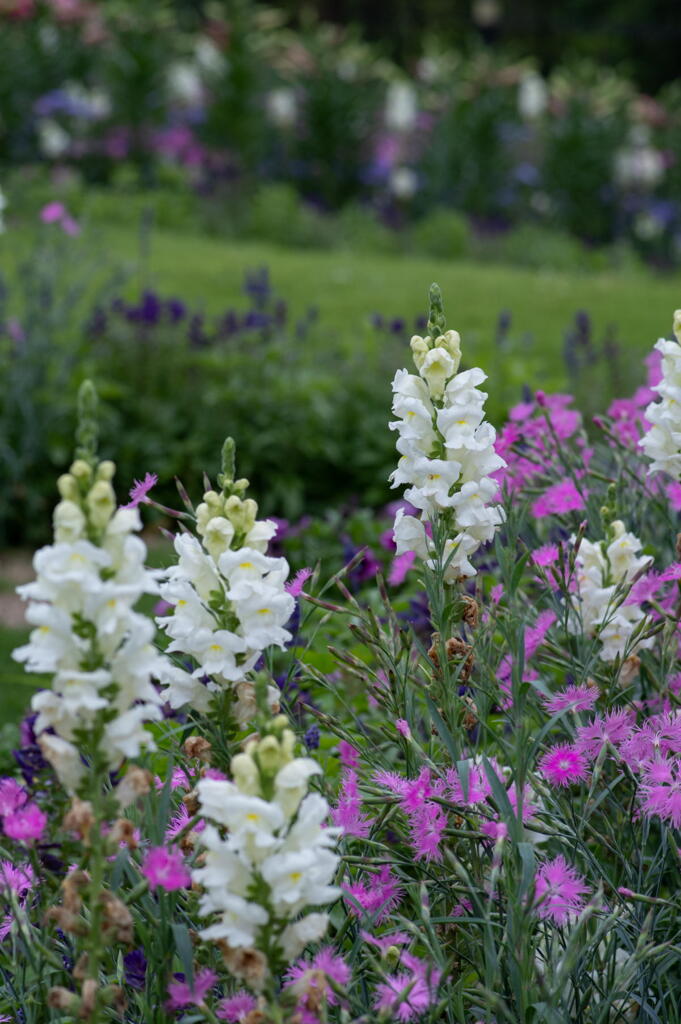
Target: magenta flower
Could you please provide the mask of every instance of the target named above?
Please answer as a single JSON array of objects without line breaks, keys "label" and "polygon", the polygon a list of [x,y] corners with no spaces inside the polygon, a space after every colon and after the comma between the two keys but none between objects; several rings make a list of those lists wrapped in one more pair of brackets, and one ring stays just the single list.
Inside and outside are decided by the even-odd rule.
[{"label": "magenta flower", "polygon": [[10,777],[2,777],[0,780],[0,816],[4,816],[12,813],[27,802],[28,798],[28,793],[16,780]]},{"label": "magenta flower", "polygon": [[634,714],[630,709],[615,708],[603,717],[597,715],[588,726],[580,726],[577,730],[577,736],[576,747],[588,757],[595,760],[606,741],[615,747],[627,738],[631,733],[634,726]]},{"label": "magenta flower", "polygon": [[584,499],[571,479],[567,479],[550,486],[533,504],[530,509],[535,518],[541,518],[553,514],[562,514],[576,510],[581,510],[585,508]]},{"label": "magenta flower", "polygon": [[535,550],[531,554],[531,560],[535,566],[542,567],[546,567],[555,564],[558,559],[559,553],[557,545],[548,544]]},{"label": "magenta flower", "polygon": [[206,995],[213,986],[217,980],[217,975],[210,968],[205,968],[195,975],[193,987],[184,981],[175,981],[169,984],[167,990],[169,998],[166,1004],[167,1009],[172,1010],[182,1009],[192,1005],[201,1006]]},{"label": "magenta flower", "polygon": [[312,568],[307,567],[298,571],[293,580],[285,586],[285,589],[288,594],[294,597],[298,597],[303,591],[304,584],[313,574]]},{"label": "magenta flower", "polygon": [[395,724],[397,731],[405,738],[409,739],[411,736],[411,731],[409,725],[406,720],[402,719],[396,719]]},{"label": "magenta flower", "polygon": [[137,508],[140,503],[148,503],[147,496],[149,492],[156,484],[158,480],[157,474],[147,472],[143,481],[134,480],[134,485],[129,492],[130,502],[120,507],[123,509],[132,509]]},{"label": "magenta flower", "polygon": [[411,944],[412,938],[408,933],[398,931],[375,936],[364,930],[360,934],[365,941],[375,946],[384,954],[391,946],[405,946]]},{"label": "magenta flower", "polygon": [[580,686],[571,685],[549,697],[541,696],[547,713],[552,714],[568,709],[576,711],[591,710],[594,706],[600,695],[598,688],[592,685],[585,684]]},{"label": "magenta flower", "polygon": [[410,1021],[424,1013],[436,1000],[440,974],[438,970],[405,953],[402,958],[410,969],[395,975],[388,975],[385,982],[377,985],[374,1005],[377,1010],[391,1010],[398,1021]]},{"label": "magenta flower", "polygon": [[249,994],[245,990],[241,990],[234,995],[225,999],[221,1000],[216,1010],[216,1015],[219,1019],[228,1021],[231,1024],[239,1024],[243,1021],[247,1014],[256,1009],[257,1005],[255,997]]},{"label": "magenta flower", "polygon": [[551,785],[567,786],[576,781],[584,781],[588,776],[588,768],[586,760],[583,755],[576,747],[569,744],[557,744],[550,748],[548,752],[542,757],[539,763],[539,770]]},{"label": "magenta flower", "polygon": [[409,571],[415,562],[416,556],[414,552],[407,551],[393,559],[388,576],[388,583],[392,586],[400,586],[404,581]]},{"label": "magenta flower", "polygon": [[41,838],[48,821],[47,815],[34,803],[28,803],[20,807],[3,818],[2,827],[5,835],[14,840],[25,842],[31,842]]},{"label": "magenta flower", "polygon": [[377,875],[371,875],[369,884],[358,882],[340,885],[343,892],[352,899],[346,900],[350,912],[356,915],[360,913],[357,904],[370,916],[374,918],[377,924],[385,920],[401,900],[403,891],[389,865],[385,865]]},{"label": "magenta flower", "polygon": [[659,577],[659,582],[676,581],[681,580],[681,563],[672,563],[667,569],[663,570]]},{"label": "magenta flower", "polygon": [[142,868],[142,873],[148,880],[151,888],[161,887],[166,891],[173,891],[188,887],[191,883],[191,876],[185,864],[180,851],[169,849],[165,847],[157,847],[149,849]]},{"label": "magenta flower", "polygon": [[[191,816],[185,804],[181,803],[176,814],[170,820],[166,829],[164,836],[166,842],[172,842],[183,829],[187,826],[191,819]],[[204,830],[206,821],[198,820],[193,827],[192,831],[198,833]]]},{"label": "magenta flower", "polygon": [[371,825],[375,820],[362,813],[362,802],[358,786],[358,777],[356,771],[350,767],[344,770],[337,808],[332,809],[331,814],[334,825],[343,829],[346,834],[359,837],[365,837],[369,835]]},{"label": "magenta flower", "polygon": [[61,202],[53,201],[46,204],[42,209],[40,213],[40,218],[43,223],[50,224],[59,222],[67,213],[65,206]]},{"label": "magenta flower", "polygon": [[13,891],[20,897],[24,896],[28,891],[33,888],[35,881],[35,875],[33,869],[30,864],[22,865],[15,865],[11,862],[6,860],[0,860],[0,891]]},{"label": "magenta flower", "polygon": [[575,869],[569,866],[563,856],[559,855],[539,868],[535,876],[535,901],[537,911],[541,919],[549,919],[559,925],[565,924],[570,916],[578,914],[584,906],[584,896],[589,890],[583,879]]},{"label": "magenta flower", "polygon": [[[284,988],[288,988],[305,978],[309,987],[315,989],[319,988],[318,978],[311,972],[321,972],[338,986],[343,987],[348,984],[351,974],[350,969],[343,958],[334,954],[332,947],[322,947],[311,960],[299,960],[287,970]],[[339,999],[333,989],[328,983],[324,983],[324,993],[328,1005],[333,1006],[338,1005]],[[302,1004],[298,1006],[299,1012],[305,1009],[305,999]]]},{"label": "magenta flower", "polygon": [[677,759],[673,761],[664,760],[655,761],[646,766],[642,776],[641,796],[642,802],[642,809],[647,816],[659,816],[662,820],[670,822],[675,828],[681,827],[681,762]]},{"label": "magenta flower", "polygon": [[340,740],[338,745],[339,757],[342,765],[347,768],[355,768],[359,766],[359,753],[356,748],[355,748],[345,740]]}]

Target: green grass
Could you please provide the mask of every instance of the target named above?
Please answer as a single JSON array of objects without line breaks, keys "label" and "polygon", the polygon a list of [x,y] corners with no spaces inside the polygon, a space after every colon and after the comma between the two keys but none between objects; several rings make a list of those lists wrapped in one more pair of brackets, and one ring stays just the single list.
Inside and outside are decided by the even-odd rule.
[{"label": "green grass", "polygon": [[[361,340],[366,337],[366,318],[373,312],[410,318],[426,311],[427,287],[435,279],[442,287],[449,324],[462,333],[467,361],[475,362],[479,353],[490,356],[496,319],[502,308],[511,311],[517,333],[532,332],[543,368],[562,375],[561,349],[564,331],[578,309],[588,310],[599,336],[612,324],[628,356],[644,355],[659,336],[669,331],[673,310],[681,304],[681,276],[656,276],[645,270],[585,274],[521,269],[505,266],[362,253],[288,250],[269,244],[230,242],[157,230],[152,236],[138,282],[195,302],[215,313],[240,300],[244,270],[267,265],[277,293],[289,301],[296,314],[313,304],[320,309],[320,322],[339,337]],[[130,231],[108,228],[103,238],[111,255],[131,261],[139,254],[138,237]]]},{"label": "green grass", "polygon": [[11,651],[28,640],[28,630],[1,628],[0,633],[0,677],[2,681],[2,695],[0,703],[0,722],[17,721],[25,714],[32,694],[39,686],[39,677],[25,673],[22,666],[11,658]]}]

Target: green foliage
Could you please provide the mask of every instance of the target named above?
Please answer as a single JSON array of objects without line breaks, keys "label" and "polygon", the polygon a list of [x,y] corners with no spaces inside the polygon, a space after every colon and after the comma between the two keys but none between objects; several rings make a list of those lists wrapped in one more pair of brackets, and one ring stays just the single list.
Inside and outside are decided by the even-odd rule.
[{"label": "green foliage", "polygon": [[443,208],[437,208],[430,212],[414,226],[411,232],[411,240],[415,251],[440,259],[460,259],[469,255],[471,248],[471,232],[466,218],[454,210]]}]

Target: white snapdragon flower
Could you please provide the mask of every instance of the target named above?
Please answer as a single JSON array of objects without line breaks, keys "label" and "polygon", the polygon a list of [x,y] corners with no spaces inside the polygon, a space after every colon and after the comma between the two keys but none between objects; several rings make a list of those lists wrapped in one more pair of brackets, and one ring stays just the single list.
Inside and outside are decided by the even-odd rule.
[{"label": "white snapdragon flower", "polygon": [[[601,643],[600,658],[605,662],[613,662],[617,656],[624,657],[625,650],[632,654],[630,639],[634,630],[646,617],[637,603],[623,603],[626,597],[621,591],[622,586],[632,582],[635,576],[650,564],[650,560],[640,554],[641,542],[627,530],[621,520],[611,523],[609,540],[595,543],[583,538],[576,556],[577,591],[572,600],[572,613],[568,625],[573,634],[597,635]],[[637,641],[636,649],[650,647],[654,640]]]},{"label": "white snapdragon flower", "polygon": [[659,393],[661,400],[648,405],[645,414],[646,419],[651,425],[640,441],[640,445],[651,462],[649,473],[659,471],[664,472],[678,480],[681,476],[681,343],[681,309],[674,312],[674,327],[675,341],[659,339],[654,348],[662,353],[662,381],[652,389]]},{"label": "white snapdragon flower", "polygon": [[[235,481],[230,476],[221,478],[223,492],[208,491],[196,511],[197,537],[184,532],[174,539],[178,563],[169,568],[160,587],[161,596],[173,608],[171,613],[156,620],[171,639],[168,651],[190,657],[194,660],[193,678],[201,681],[199,689],[188,684],[183,677],[168,676],[165,697],[173,707],[189,706],[205,711],[214,692],[228,688],[234,695],[232,709],[239,723],[245,725],[252,717],[254,709],[253,686],[249,676],[266,648],[272,646],[284,647],[292,638],[286,627],[295,607],[295,600],[284,588],[290,569],[285,559],[269,557],[264,553],[277,527],[272,521],[257,521],[257,504],[242,497],[248,481]],[[272,689],[270,706],[276,708],[278,694]]]},{"label": "white snapdragon flower", "polygon": [[393,382],[395,420],[388,425],[399,434],[396,446],[401,457],[390,479],[393,487],[406,484],[405,499],[420,512],[418,517],[398,512],[394,526],[394,537],[398,555],[411,550],[432,567],[434,550],[428,525],[439,516],[447,515],[452,533],[445,546],[445,578],[449,583],[477,573],[470,559],[480,545],[491,540],[504,519],[503,508],[492,503],[499,487],[490,475],[506,464],[494,451],[495,429],[484,420],[484,405],[487,395],[477,387],[487,378],[479,367],[457,373],[461,356],[460,337],[456,331],[447,331],[435,338],[414,336],[410,343],[418,376],[399,369]]},{"label": "white snapdragon flower", "polygon": [[75,742],[94,730],[104,711],[106,723],[97,744],[110,769],[117,769],[125,758],[138,756],[143,747],[154,747],[145,723],[161,718],[161,698],[153,682],[177,670],[154,648],[155,629],[148,619],[132,610],[142,594],[158,592],[155,575],[145,569],[146,545],[132,533],[142,527],[137,509],[116,510],[110,482],[114,465],[93,461],[89,463],[80,458],[58,482],[62,498],[54,514],[55,543],[39,549],[34,558],[35,580],[17,589],[27,602],[27,620],[34,626],[27,644],[13,651],[14,659],[25,664],[26,671],[52,674],[51,687],[36,694],[32,701],[38,735],[51,728],[56,735],[41,735],[46,755],[69,791],[80,782],[80,752]]},{"label": "white snapdragon flower", "polygon": [[207,940],[224,940],[234,947],[256,948],[270,957],[274,949],[279,958],[291,959],[298,956],[307,943],[321,937],[326,929],[327,915],[316,913],[301,916],[307,907],[328,904],[336,899],[340,891],[331,884],[340,860],[331,848],[340,830],[323,826],[330,807],[320,794],[307,792],[309,778],[321,769],[312,759],[293,757],[294,738],[282,715],[271,723],[267,737],[249,742],[246,751],[232,760],[234,782],[204,778],[197,786],[201,812],[209,821],[199,840],[203,848],[202,866],[192,872],[193,881],[202,887],[201,912],[212,919],[200,935]]}]

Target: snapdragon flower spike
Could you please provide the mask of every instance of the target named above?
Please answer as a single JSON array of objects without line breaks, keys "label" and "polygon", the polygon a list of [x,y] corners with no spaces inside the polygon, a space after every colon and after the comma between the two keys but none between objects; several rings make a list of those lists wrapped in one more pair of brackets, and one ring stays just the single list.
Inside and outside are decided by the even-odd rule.
[{"label": "snapdragon flower spike", "polygon": [[315,760],[293,756],[295,738],[283,716],[278,716],[270,725],[262,739],[249,741],[244,752],[231,759],[232,781],[203,778],[197,787],[201,813],[209,822],[197,842],[203,849],[203,866],[193,869],[192,880],[203,888],[199,910],[212,921],[201,933],[203,940],[225,940],[231,948],[256,949],[271,960],[267,964],[272,971],[298,957],[306,945],[321,938],[326,930],[329,915],[307,910],[330,903],[341,894],[331,883],[340,860],[332,849],[340,829],[323,827],[330,810],[322,795],[307,792],[309,779],[321,770]]},{"label": "snapdragon flower spike", "polygon": [[409,485],[404,497],[419,511],[418,518],[399,509],[393,526],[397,557],[409,552],[433,565],[434,544],[425,525],[445,514],[451,530],[445,549],[447,582],[477,574],[469,559],[480,545],[491,540],[504,519],[502,507],[491,504],[499,487],[492,475],[506,464],[494,450],[495,430],[484,418],[484,405],[487,395],[478,389],[486,376],[479,368],[457,373],[461,356],[459,334],[451,330],[434,337],[412,337],[411,346],[419,377],[404,369],[397,371],[393,383],[393,412],[396,418],[388,425],[399,434],[396,446],[401,458],[391,477],[392,486]]},{"label": "snapdragon flower spike", "polygon": [[630,643],[631,635],[646,617],[639,604],[623,595],[618,596],[618,589],[633,582],[635,576],[644,569],[650,560],[640,555],[641,543],[633,534],[627,532],[623,522],[617,519],[610,526],[607,539],[595,543],[582,538],[576,557],[576,591],[572,598],[572,612],[568,620],[568,627],[573,634],[597,635],[601,644],[600,657],[603,662],[613,662],[617,656],[622,657],[627,650],[630,655],[636,650],[652,646],[654,639],[638,640],[634,649]]},{"label": "snapdragon flower spike", "polygon": [[12,653],[31,672],[51,674],[51,688],[38,692],[32,699],[32,709],[38,713],[34,728],[43,753],[69,791],[76,791],[86,769],[81,759],[81,744],[98,734],[97,753],[113,771],[126,759],[137,757],[143,747],[154,747],[145,723],[161,718],[161,699],[152,681],[175,671],[168,659],[158,653],[154,646],[155,629],[147,617],[132,610],[141,596],[158,592],[155,574],[145,568],[146,546],[135,534],[142,527],[137,509],[117,509],[111,481],[116,470],[112,462],[97,462],[93,449],[82,449],[88,458],[78,458],[58,481],[61,500],[54,510],[54,543],[40,549],[34,557],[35,581],[18,588],[19,594],[28,601],[26,617],[34,627],[28,643]]},{"label": "snapdragon flower spike", "polygon": [[[235,694],[235,716],[242,726],[252,718],[254,688],[249,676],[268,646],[283,648],[293,637],[285,627],[295,608],[295,600],[309,574],[307,569],[287,588],[289,566],[284,558],[267,557],[267,545],[277,529],[274,520],[257,520],[257,504],[251,499],[243,499],[249,481],[233,479],[233,449],[228,440],[220,478],[221,492],[208,490],[196,511],[196,536],[186,532],[175,537],[176,564],[167,570],[159,592],[173,612],[156,620],[171,639],[168,652],[190,656],[196,665],[192,675],[180,671],[169,680],[164,696],[173,708],[189,706],[200,712],[207,712],[214,692],[227,688]],[[269,693],[273,709],[276,703],[276,692]]]},{"label": "snapdragon flower spike", "polygon": [[661,380],[652,388],[660,397],[661,401],[649,403],[644,415],[650,426],[641,439],[640,446],[651,461],[648,473],[665,472],[677,482],[681,476],[681,343],[681,309],[674,312],[673,331],[676,340],[659,339],[654,348],[662,355]]}]

